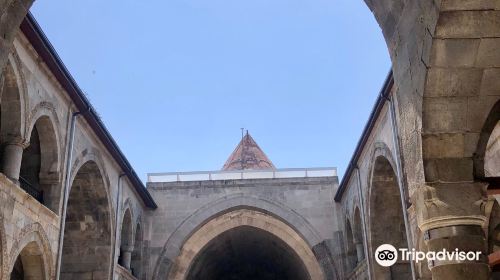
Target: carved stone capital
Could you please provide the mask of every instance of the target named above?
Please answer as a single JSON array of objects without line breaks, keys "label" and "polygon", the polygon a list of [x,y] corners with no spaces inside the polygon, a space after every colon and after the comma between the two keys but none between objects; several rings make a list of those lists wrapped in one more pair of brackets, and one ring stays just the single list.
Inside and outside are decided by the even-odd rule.
[{"label": "carved stone capital", "polygon": [[488,200],[486,190],[487,184],[479,182],[467,182],[445,183],[440,182],[425,185],[421,187],[416,191],[415,196],[416,212],[418,225],[421,231],[426,231],[435,228],[459,225],[474,225],[483,226],[486,221],[485,208]]}]

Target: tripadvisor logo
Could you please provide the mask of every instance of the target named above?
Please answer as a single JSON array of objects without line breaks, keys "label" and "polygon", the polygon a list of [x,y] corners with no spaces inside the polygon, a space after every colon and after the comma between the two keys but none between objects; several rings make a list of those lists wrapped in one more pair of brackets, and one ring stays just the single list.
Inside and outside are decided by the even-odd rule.
[{"label": "tripadvisor logo", "polygon": [[379,265],[386,267],[387,267],[391,266],[395,264],[398,258],[398,253],[395,247],[389,244],[382,244],[376,249],[375,254],[375,259]]},{"label": "tripadvisor logo", "polygon": [[459,262],[466,261],[479,261],[481,257],[481,251],[469,251],[467,252],[456,249],[452,251],[448,251],[445,249],[438,251],[430,251],[426,252],[418,251],[414,249],[410,250],[406,248],[401,248],[397,249],[393,246],[389,244],[382,244],[375,250],[375,259],[378,264],[382,266],[387,267],[394,265],[398,260],[398,255],[400,256],[399,260],[406,261],[414,261],[417,263],[424,260],[431,261],[455,261]]}]

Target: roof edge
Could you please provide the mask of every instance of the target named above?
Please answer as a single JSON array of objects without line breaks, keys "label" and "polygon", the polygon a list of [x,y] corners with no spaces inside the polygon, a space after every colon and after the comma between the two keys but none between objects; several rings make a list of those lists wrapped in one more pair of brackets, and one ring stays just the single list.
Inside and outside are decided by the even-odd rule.
[{"label": "roof edge", "polygon": [[385,103],[389,96],[392,86],[394,83],[392,68],[388,74],[386,78],[375,103],[368,120],[364,128],[361,136],[357,144],[346,171],[342,178],[339,188],[336,193],[334,199],[336,202],[340,202],[345,191],[347,187],[347,184],[355,168],[357,168],[357,163],[360,157],[362,151],[372,131]]},{"label": "roof edge", "polygon": [[40,57],[41,57],[52,73],[68,94],[80,112],[89,111],[83,115],[94,132],[102,142],[108,151],[117,162],[129,179],[146,206],[152,209],[156,209],[157,205],[150,194],[113,138],[83,92],[67,69],[43,31],[30,11],[19,26],[21,30]]}]

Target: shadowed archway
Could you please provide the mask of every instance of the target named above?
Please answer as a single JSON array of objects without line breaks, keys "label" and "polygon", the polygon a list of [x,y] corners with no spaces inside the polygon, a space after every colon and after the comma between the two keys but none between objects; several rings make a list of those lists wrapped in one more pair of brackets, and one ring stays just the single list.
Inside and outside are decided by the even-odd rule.
[{"label": "shadowed archway", "polygon": [[[390,244],[397,248],[407,248],[406,232],[399,188],[396,175],[392,166],[388,159],[383,156],[377,156],[374,163],[371,184],[370,210],[371,248],[372,254],[381,244]],[[391,267],[383,267],[374,262],[373,266],[375,279],[411,279],[411,269],[409,263],[399,261]]]},{"label": "shadowed archway", "polygon": [[305,280],[310,279],[308,274],[302,262],[295,252],[284,242],[272,234],[263,230],[248,226],[241,226],[227,231],[221,234],[209,242],[196,257],[186,278],[188,280],[229,280],[233,279],[244,280],[260,279],[265,280],[283,280],[288,279]]},{"label": "shadowed archway", "polygon": [[111,220],[109,202],[106,191],[102,174],[97,164],[93,161],[86,161],[79,169],[74,179],[69,193],[66,220],[64,232],[63,250],[61,270],[61,279],[108,279],[111,265]]},{"label": "shadowed archway", "polygon": [[[301,280],[314,279],[325,279],[321,268],[309,246],[296,231],[286,224],[270,215],[254,209],[237,209],[217,216],[207,222],[190,235],[183,245],[181,251],[174,261],[173,265],[168,274],[167,279],[231,279],[231,275],[238,275],[239,279],[290,279],[291,275]],[[208,274],[210,278],[206,278]]]}]

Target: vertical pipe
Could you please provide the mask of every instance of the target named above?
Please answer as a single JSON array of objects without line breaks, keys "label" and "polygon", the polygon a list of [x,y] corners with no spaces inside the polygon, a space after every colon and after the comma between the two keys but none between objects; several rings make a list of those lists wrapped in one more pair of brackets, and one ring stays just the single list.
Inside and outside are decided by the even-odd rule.
[{"label": "vertical pipe", "polygon": [[[408,208],[406,200],[406,194],[403,182],[401,167],[399,145],[398,130],[396,122],[395,108],[394,103],[392,99],[388,99],[390,107],[390,115],[394,149],[396,156],[395,156],[397,176],[400,192],[400,196],[403,214],[408,247],[409,250],[412,250],[413,246],[413,241],[411,237],[410,226],[408,216]],[[410,263],[412,278],[414,280],[416,279],[416,271],[414,263],[410,253]]]},{"label": "vertical pipe", "polygon": [[368,235],[365,216],[364,200],[361,185],[361,177],[359,169],[359,168],[356,164],[357,178],[357,183],[359,196],[360,198],[361,216],[363,231],[363,238],[365,257],[366,263],[367,261],[368,279],[371,280],[372,278],[372,274],[370,258],[368,247]]},{"label": "vertical pipe", "polygon": [[120,174],[118,178],[117,189],[116,205],[115,218],[115,228],[114,245],[115,245],[112,252],[112,263],[111,280],[114,280],[115,271],[115,267],[117,262],[116,258],[116,254],[117,246],[119,250],[119,246],[118,244],[119,228],[119,220],[120,216],[121,200],[121,188],[122,190],[121,182],[121,178],[127,174]]},{"label": "vertical pipe", "polygon": [[70,128],[66,161],[66,173],[65,180],[63,188],[63,201],[61,212],[60,221],[59,238],[57,255],[56,274],[56,280],[60,280],[60,274],[62,258],[62,255],[64,236],[65,221],[66,215],[68,194],[70,186],[73,151],[74,139],[76,120],[77,117],[83,113],[80,112],[76,112],[72,114]]}]

